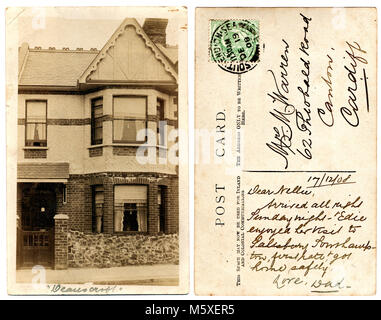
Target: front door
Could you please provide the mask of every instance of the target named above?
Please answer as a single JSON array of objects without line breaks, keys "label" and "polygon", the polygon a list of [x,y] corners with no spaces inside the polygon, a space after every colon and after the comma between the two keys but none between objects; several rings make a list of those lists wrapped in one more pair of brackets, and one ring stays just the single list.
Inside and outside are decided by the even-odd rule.
[{"label": "front door", "polygon": [[18,256],[18,266],[23,267],[32,267],[35,265],[42,265],[46,267],[52,267],[53,257],[54,225],[54,217],[56,210],[56,199],[55,184],[35,183],[37,184],[24,184],[22,187],[22,205],[21,228],[18,232],[18,247],[19,251]]}]

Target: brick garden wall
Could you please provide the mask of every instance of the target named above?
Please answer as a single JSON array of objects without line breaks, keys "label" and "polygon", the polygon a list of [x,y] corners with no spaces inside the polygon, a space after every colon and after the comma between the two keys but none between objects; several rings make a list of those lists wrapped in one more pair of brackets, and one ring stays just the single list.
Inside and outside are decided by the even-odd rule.
[{"label": "brick garden wall", "polygon": [[68,263],[69,267],[93,267],[98,268],[113,267],[131,265],[154,264],[179,264],[179,247],[177,234],[161,235],[144,235],[140,234],[134,235],[88,234],[82,232],[70,230],[68,234]]},{"label": "brick garden wall", "polygon": [[54,216],[55,223],[54,238],[54,269],[67,269],[68,265],[68,216],[63,214]]}]

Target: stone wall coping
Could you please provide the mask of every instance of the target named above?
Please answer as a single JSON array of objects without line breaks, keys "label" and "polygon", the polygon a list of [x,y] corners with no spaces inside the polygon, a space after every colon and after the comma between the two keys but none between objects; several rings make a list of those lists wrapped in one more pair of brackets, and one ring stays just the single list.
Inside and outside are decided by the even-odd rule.
[{"label": "stone wall coping", "polygon": [[69,216],[65,214],[56,214],[54,217],[55,220],[68,220],[69,218]]}]

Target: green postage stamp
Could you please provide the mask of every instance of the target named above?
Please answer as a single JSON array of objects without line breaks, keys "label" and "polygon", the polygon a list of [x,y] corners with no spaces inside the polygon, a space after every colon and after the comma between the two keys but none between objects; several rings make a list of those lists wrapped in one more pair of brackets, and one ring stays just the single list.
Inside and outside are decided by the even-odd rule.
[{"label": "green postage stamp", "polygon": [[233,73],[244,73],[254,68],[259,60],[259,22],[255,20],[231,19],[233,20],[210,20],[210,61],[217,63],[223,70]]}]

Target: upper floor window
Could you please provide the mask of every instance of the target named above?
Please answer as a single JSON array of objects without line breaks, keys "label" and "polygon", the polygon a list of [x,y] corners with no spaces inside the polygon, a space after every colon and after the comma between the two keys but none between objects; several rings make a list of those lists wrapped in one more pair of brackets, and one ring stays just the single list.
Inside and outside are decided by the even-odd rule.
[{"label": "upper floor window", "polygon": [[158,98],[157,101],[157,144],[163,146],[165,145],[165,127],[164,108],[164,100]]},{"label": "upper floor window", "polygon": [[26,113],[25,136],[25,146],[47,146],[47,101],[37,100],[32,100],[30,101],[26,101]]},{"label": "upper floor window", "polygon": [[113,96],[113,141],[117,143],[142,143],[143,141],[137,139],[137,133],[141,130],[146,130],[147,126],[147,97],[141,96]]},{"label": "upper floor window", "polygon": [[93,99],[91,102],[91,144],[94,145],[98,144],[102,144],[103,140],[103,118],[102,120],[103,112],[103,98],[96,98],[98,99]]}]

